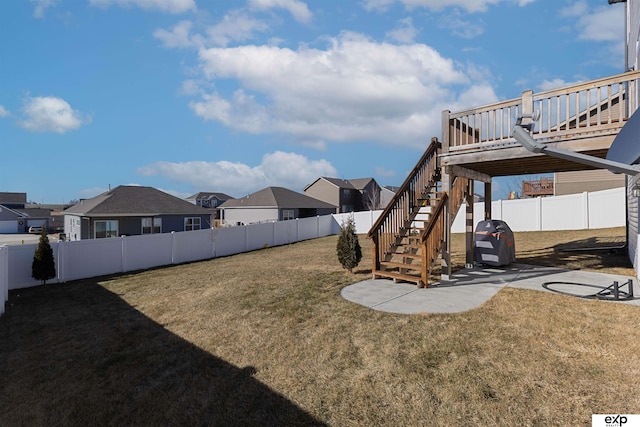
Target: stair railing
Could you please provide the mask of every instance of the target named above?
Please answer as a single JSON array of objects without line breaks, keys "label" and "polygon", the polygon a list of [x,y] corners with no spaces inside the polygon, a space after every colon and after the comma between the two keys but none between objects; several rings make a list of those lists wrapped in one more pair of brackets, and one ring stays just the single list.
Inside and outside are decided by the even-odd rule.
[{"label": "stair railing", "polygon": [[418,162],[370,230],[368,236],[372,241],[372,274],[380,269],[380,261],[387,256],[399,242],[401,238],[406,232],[415,216],[419,207],[419,200],[426,198],[430,188],[436,184],[439,168],[437,159],[440,143],[436,138],[432,138],[432,142]]},{"label": "stair railing", "polygon": [[446,218],[447,212],[446,208],[447,200],[450,200],[449,216],[452,223],[464,200],[464,197],[468,186],[469,180],[462,177],[455,177],[452,187],[450,196],[444,191],[442,197],[433,210],[429,219],[421,235],[422,253],[422,275],[421,279],[424,287],[428,285],[428,279],[433,268],[433,264],[436,260],[442,248],[446,233]]}]

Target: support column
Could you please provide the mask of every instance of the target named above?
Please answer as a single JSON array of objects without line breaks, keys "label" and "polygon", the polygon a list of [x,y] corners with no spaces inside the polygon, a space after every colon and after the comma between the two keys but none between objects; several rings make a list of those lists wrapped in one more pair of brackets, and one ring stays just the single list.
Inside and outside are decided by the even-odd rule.
[{"label": "support column", "polygon": [[465,193],[466,215],[465,217],[466,221],[465,234],[466,240],[466,255],[465,268],[473,268],[474,258],[474,229],[473,231],[474,223],[474,180],[469,180]]},{"label": "support column", "polygon": [[[442,247],[441,264],[441,281],[448,281],[452,273],[451,258],[451,224],[452,220],[450,216],[451,199],[449,196],[445,204],[444,221],[444,239]],[[442,192],[446,192],[450,196],[452,192],[453,175],[449,174],[446,168],[442,168],[441,174]]]},{"label": "support column", "polygon": [[485,182],[484,185],[484,219],[487,220],[492,218],[492,186],[491,182]]}]

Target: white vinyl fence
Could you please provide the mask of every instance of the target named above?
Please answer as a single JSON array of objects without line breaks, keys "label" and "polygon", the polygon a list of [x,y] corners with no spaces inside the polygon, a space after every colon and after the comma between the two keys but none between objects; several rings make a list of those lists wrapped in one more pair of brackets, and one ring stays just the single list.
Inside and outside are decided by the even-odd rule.
[{"label": "white vinyl fence", "polygon": [[[46,282],[57,283],[112,274],[146,269],[161,266],[215,258],[280,245],[337,234],[339,230],[339,224],[332,215],[318,217],[226,228],[205,229],[205,230],[103,239],[97,239],[51,243],[56,265],[57,277]],[[37,244],[0,247],[0,314],[4,313],[4,303],[8,300],[8,290],[37,286],[41,283],[31,277],[31,265]]]},{"label": "white vinyl fence", "polygon": [[[511,200],[500,200],[492,202],[492,219],[504,220],[513,231],[549,231],[605,228],[625,226],[626,218],[625,187],[594,192],[559,196]],[[462,233],[465,229],[465,207],[463,204],[452,225],[452,233]],[[484,217],[484,203],[474,203],[474,227]]]},{"label": "white vinyl fence", "polygon": [[[151,235],[51,243],[56,263],[57,277],[47,283],[61,283],[69,281],[207,259],[261,249],[268,246],[277,246],[337,234],[343,221],[353,214],[357,233],[366,234],[382,212],[378,210],[326,216],[243,226]],[[492,218],[504,220],[515,231],[588,229],[624,226],[626,220],[624,188],[591,193],[543,198],[501,201],[495,201],[492,205]],[[6,302],[9,290],[35,286],[41,283],[31,278],[31,265],[37,244],[13,246],[0,246],[0,298]],[[464,232],[464,205],[452,225],[452,233]],[[483,203],[474,204],[475,223],[483,218]],[[0,314],[4,313],[4,303],[0,303]]]}]

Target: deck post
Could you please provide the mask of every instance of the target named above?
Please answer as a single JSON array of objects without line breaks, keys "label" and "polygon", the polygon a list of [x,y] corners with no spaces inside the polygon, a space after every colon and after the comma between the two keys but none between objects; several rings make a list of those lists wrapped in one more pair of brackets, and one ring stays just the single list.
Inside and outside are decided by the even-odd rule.
[{"label": "deck post", "polygon": [[[445,210],[444,215],[444,231],[443,229],[444,237],[441,254],[441,281],[448,281],[452,273],[451,258],[451,227],[452,219],[450,218],[451,206],[451,197],[447,197],[444,207]],[[447,195],[452,195],[452,188],[453,176],[443,166],[441,175],[442,191],[447,193]]]},{"label": "deck post", "polygon": [[442,113],[442,123],[441,127],[442,131],[441,150],[442,153],[449,153],[451,128],[450,123],[450,111],[445,109]]},{"label": "deck post", "polygon": [[473,228],[474,224],[474,180],[468,180],[467,188],[465,190],[465,214],[465,230],[466,252],[465,268],[473,268],[474,258],[474,232]]},{"label": "deck post", "polygon": [[486,220],[491,219],[492,215],[492,187],[491,182],[484,182],[484,219]]},{"label": "deck post", "polygon": [[376,279],[376,272],[381,269],[380,268],[380,261],[378,247],[378,237],[377,233],[372,236],[372,279]]}]

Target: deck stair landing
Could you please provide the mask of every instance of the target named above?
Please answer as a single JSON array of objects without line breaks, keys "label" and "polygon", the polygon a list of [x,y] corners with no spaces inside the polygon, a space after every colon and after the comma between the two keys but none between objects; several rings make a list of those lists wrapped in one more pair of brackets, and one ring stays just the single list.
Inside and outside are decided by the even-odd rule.
[{"label": "deck stair landing", "polygon": [[[373,242],[372,257],[373,261],[372,270],[373,278],[384,277],[400,281],[414,282],[421,287],[426,286],[444,242],[446,208],[449,197],[442,187],[441,170],[438,160],[440,145],[439,140],[434,139],[410,174],[369,232],[369,236]],[[457,194],[458,203],[452,203],[451,212],[457,211],[462,203],[462,194]],[[466,178],[456,178],[454,189],[466,184]]]}]

